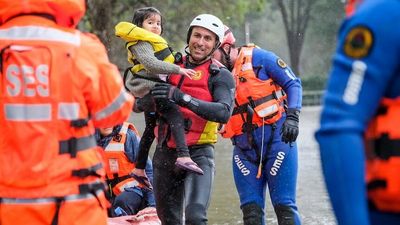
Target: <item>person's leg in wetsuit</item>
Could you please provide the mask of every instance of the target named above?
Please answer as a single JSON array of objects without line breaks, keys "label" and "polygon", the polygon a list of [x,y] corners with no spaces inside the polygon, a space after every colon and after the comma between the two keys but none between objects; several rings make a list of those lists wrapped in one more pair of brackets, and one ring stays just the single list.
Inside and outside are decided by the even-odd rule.
[{"label": "person's leg in wetsuit", "polygon": [[[297,163],[298,163],[296,143],[286,144],[281,141],[281,136],[279,132],[284,119],[277,122],[277,126],[274,131],[270,125],[264,126],[264,132],[261,127],[256,129],[253,136],[256,141],[257,150],[247,143],[247,136],[243,135],[235,138],[236,143],[233,155],[233,170],[236,187],[239,193],[244,222],[245,225],[261,225],[265,224],[264,214],[265,202],[265,189],[267,183],[273,206],[278,219],[278,224],[283,225],[301,225],[300,217],[297,210],[296,201]],[[264,141],[263,148],[263,159],[267,159],[263,167],[261,177],[257,179],[258,164],[260,159],[257,153],[261,147],[261,141]],[[268,148],[268,141],[271,135],[273,135],[272,145]]]},{"label": "person's leg in wetsuit", "polygon": [[203,172],[199,166],[191,159],[188,147],[187,147],[185,135],[185,123],[182,114],[178,105],[167,100],[161,99],[163,100],[155,100],[157,110],[162,116],[169,125],[172,137],[175,141],[176,147],[176,151],[178,152],[176,161],[175,166],[185,170],[199,174],[203,174]]},{"label": "person's leg in wetsuit", "polygon": [[162,148],[158,146],[153,158],[154,176],[154,187],[156,202],[157,213],[163,225],[182,225],[183,209],[183,202],[185,197],[185,225],[203,225],[207,224],[207,210],[211,195],[211,188],[213,183],[215,171],[214,156],[214,148],[210,145],[203,145],[196,147],[190,148],[190,153],[193,159],[200,167],[204,171],[204,175],[199,175],[192,173],[187,173],[182,170],[178,170],[173,166],[178,152],[173,151],[165,146]]}]

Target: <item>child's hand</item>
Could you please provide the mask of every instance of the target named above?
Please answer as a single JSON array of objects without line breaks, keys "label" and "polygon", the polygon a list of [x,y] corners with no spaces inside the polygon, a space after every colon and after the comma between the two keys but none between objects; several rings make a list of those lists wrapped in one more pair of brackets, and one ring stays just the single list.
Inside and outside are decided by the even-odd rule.
[{"label": "child's hand", "polygon": [[196,72],[197,71],[191,70],[193,69],[180,68],[179,74],[186,76],[190,79],[192,79],[192,76],[194,76]]}]

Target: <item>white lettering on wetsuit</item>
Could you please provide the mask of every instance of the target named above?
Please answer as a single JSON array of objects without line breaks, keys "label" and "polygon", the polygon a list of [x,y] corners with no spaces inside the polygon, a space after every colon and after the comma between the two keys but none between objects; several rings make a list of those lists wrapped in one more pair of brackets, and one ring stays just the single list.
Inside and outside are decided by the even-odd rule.
[{"label": "white lettering on wetsuit", "polygon": [[279,169],[282,164],[283,161],[285,157],[285,153],[283,152],[278,152],[277,156],[270,171],[270,173],[272,176],[276,176]]},{"label": "white lettering on wetsuit", "polygon": [[244,164],[241,160],[238,155],[234,155],[234,160],[236,164],[236,165],[243,175],[246,176],[250,174],[250,170],[246,168]]},{"label": "white lettering on wetsuit", "polygon": [[365,73],[367,69],[367,65],[363,62],[358,60],[352,64],[352,70],[348,80],[347,85],[344,92],[343,99],[343,100],[346,104],[353,105],[357,104],[359,97],[359,96],[364,79]]}]

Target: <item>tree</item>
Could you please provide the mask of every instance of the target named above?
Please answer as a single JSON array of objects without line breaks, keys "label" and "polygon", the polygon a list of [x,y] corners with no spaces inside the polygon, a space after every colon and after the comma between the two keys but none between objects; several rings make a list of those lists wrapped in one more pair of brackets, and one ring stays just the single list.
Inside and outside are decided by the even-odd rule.
[{"label": "tree", "polygon": [[122,67],[118,62],[122,61],[121,58],[120,53],[124,51],[123,45],[114,35],[114,27],[118,21],[120,21],[122,17],[125,13],[132,12],[127,6],[134,5],[139,7],[150,4],[149,2],[144,0],[121,0],[117,1],[103,0],[87,0],[87,12],[85,17],[83,21],[84,25],[82,25],[84,30],[87,30],[96,34],[106,47],[111,61]]},{"label": "tree", "polygon": [[179,0],[166,0],[162,1],[150,0],[120,0],[116,1],[104,0],[87,0],[87,13],[80,27],[91,32],[95,33],[106,46],[109,54],[110,60],[115,63],[121,68],[127,67],[127,60],[120,57],[126,55],[123,43],[119,39],[114,36],[114,26],[120,21],[131,21],[135,9],[146,6],[153,6],[157,8],[161,11],[166,22],[165,32],[163,35],[169,42],[173,48],[180,50],[186,45],[186,35],[189,24],[195,15],[202,13],[208,13],[213,14],[221,18],[224,23],[235,25],[239,24],[243,21],[245,13],[250,9],[255,10],[260,9],[266,0],[216,0],[212,1],[204,0],[193,1]]},{"label": "tree", "polygon": [[316,0],[276,0],[276,4],[277,4],[280,10],[282,17],[286,33],[287,41],[289,48],[289,54],[291,66],[295,74],[299,74],[299,68],[300,58],[305,36],[305,32],[308,26],[310,17],[311,10],[313,6],[316,2]]}]

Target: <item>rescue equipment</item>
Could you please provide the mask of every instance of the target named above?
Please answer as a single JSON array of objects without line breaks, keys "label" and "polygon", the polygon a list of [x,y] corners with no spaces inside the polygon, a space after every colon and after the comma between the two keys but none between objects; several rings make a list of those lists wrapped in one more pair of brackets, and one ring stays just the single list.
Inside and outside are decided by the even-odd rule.
[{"label": "rescue equipment", "polygon": [[381,211],[399,213],[400,211],[400,128],[400,96],[395,99],[384,98],[382,101],[375,117],[370,123],[367,131],[365,135],[366,141],[366,178],[368,194],[368,198],[377,209]]},{"label": "rescue equipment", "polygon": [[[235,107],[233,111],[232,116],[221,132],[223,137],[228,138],[244,133],[244,128],[251,126],[252,128],[261,126],[263,124],[272,124],[280,119],[284,110],[284,100],[286,99],[286,95],[280,86],[277,85],[272,79],[264,80],[259,80],[254,72],[252,61],[252,52],[255,45],[243,47],[236,61],[232,72],[235,77],[236,85]],[[248,118],[248,106],[250,106],[255,112],[250,122]],[[245,123],[251,123],[248,125]]]}]

